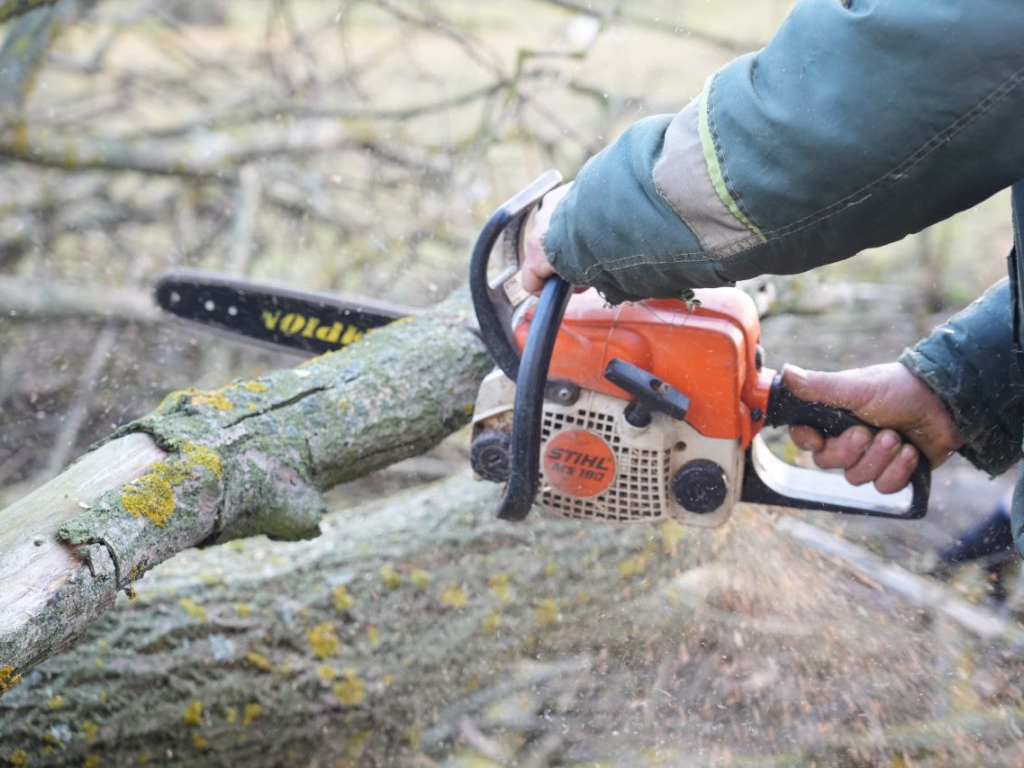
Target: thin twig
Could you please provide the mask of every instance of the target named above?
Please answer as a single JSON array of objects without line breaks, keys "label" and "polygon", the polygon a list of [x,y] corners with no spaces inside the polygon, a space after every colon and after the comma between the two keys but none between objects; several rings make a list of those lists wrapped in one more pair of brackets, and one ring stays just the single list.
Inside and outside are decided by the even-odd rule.
[{"label": "thin twig", "polygon": [[847,566],[867,576],[874,582],[917,606],[930,609],[945,616],[973,634],[984,639],[1003,637],[1016,644],[1024,641],[1024,633],[1006,619],[986,609],[961,600],[937,582],[917,576],[899,566],[884,560],[852,542],[791,517],[781,517],[775,524],[775,529],[820,552],[837,558]]},{"label": "thin twig", "polygon": [[55,4],[59,0],[8,0],[0,4],[0,24],[29,12],[37,8]]}]

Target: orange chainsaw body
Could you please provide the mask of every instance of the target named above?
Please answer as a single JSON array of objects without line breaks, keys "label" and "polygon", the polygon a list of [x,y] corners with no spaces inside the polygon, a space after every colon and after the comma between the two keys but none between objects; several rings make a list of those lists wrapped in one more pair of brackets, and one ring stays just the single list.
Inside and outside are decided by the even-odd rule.
[{"label": "orange chainsaw body", "polygon": [[[773,373],[761,367],[759,319],[752,299],[737,288],[698,290],[694,305],[680,300],[653,300],[610,307],[593,289],[571,297],[558,330],[548,370],[540,436],[540,485],[537,504],[556,514],[577,519],[629,522],[671,518],[690,525],[712,527],[724,523],[740,497],[745,452],[764,423]],[[501,480],[503,471],[489,472],[490,456],[507,452],[514,415],[516,384],[497,369],[482,384],[474,413],[473,465],[481,478]],[[666,385],[689,399],[684,418],[655,411],[635,424],[627,415],[635,397],[612,382],[606,373],[611,361],[622,361],[638,369],[653,390]],[[514,329],[516,346],[522,351],[534,319],[534,307],[527,307]]]},{"label": "orange chainsaw body", "polygon": [[[760,326],[756,308],[750,296],[737,289],[697,290],[698,306],[692,306],[678,299],[660,299],[609,307],[594,290],[575,295],[568,304],[554,349],[548,375],[550,379],[568,379],[583,388],[626,400],[631,397],[604,378],[605,368],[610,360],[618,357],[642,368],[691,398],[686,421],[705,437],[737,440],[741,449],[746,449],[763,424],[773,372],[760,368]],[[533,313],[531,308],[516,329],[516,341],[521,351],[525,343]]]}]

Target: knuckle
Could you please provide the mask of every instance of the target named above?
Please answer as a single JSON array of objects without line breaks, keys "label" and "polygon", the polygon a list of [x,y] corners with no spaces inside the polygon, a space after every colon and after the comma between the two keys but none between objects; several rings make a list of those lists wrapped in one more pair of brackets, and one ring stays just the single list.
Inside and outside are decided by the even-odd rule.
[{"label": "knuckle", "polygon": [[856,486],[862,486],[868,481],[852,470],[847,470],[844,474],[845,478],[849,484]]}]

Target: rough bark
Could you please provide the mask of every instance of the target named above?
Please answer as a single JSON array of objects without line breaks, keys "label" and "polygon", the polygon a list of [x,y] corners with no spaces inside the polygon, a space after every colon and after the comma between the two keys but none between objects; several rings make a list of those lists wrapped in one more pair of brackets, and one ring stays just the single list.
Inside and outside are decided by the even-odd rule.
[{"label": "rough bark", "polygon": [[[497,487],[459,476],[417,492],[330,516],[323,535],[313,541],[290,543],[251,539],[178,556],[141,580],[135,600],[121,597],[117,608],[93,626],[82,644],[31,672],[0,701],[0,762],[20,750],[33,761],[79,765],[94,754],[109,764],[152,762],[277,765],[328,755],[382,766],[459,739],[464,716],[474,717],[494,702],[553,695],[594,663],[589,648],[626,643],[634,625],[663,620],[646,605],[651,587],[710,556],[716,533],[687,532],[684,547],[679,526],[594,526],[533,516],[529,524],[507,524],[494,518]],[[537,662],[563,638],[582,639],[588,649],[571,657]]]},{"label": "rough bark", "polygon": [[1013,764],[1021,755],[1014,733],[1020,718],[1017,702],[999,706],[990,673],[942,616],[933,619],[778,532],[761,509],[741,509],[727,528],[705,532],[676,526],[598,526],[533,516],[523,525],[495,520],[496,486],[461,477],[327,517],[322,537],[308,542],[271,542],[257,538],[185,553],[153,571],[73,649],[34,669],[0,701],[0,760],[28,760],[29,764],[386,765],[716,764],[723,763],[881,764],[900,760],[905,751],[940,764]]},{"label": "rough bark", "polygon": [[360,344],[299,366],[211,392],[190,390],[170,394],[155,412],[121,429],[111,440],[34,493],[0,513],[0,674],[9,680],[74,641],[88,623],[111,606],[119,590],[128,590],[146,570],[190,546],[259,534],[291,540],[315,536],[325,508],[321,491],[425,450],[468,420],[478,382],[491,366],[484,348],[464,325],[463,305],[458,299],[440,309],[438,316],[394,324],[369,335]]}]

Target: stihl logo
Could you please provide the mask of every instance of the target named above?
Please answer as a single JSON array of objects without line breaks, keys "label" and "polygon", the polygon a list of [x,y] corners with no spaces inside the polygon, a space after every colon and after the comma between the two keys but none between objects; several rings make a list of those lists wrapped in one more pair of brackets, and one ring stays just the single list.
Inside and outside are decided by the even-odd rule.
[{"label": "stihl logo", "polygon": [[349,345],[361,339],[364,332],[351,325],[347,326],[337,321],[330,325],[321,325],[318,318],[293,312],[282,315],[280,310],[273,312],[265,309],[262,313],[262,320],[267,330],[273,332],[277,332],[290,336],[299,336],[309,339],[315,338],[320,341],[331,344]]},{"label": "stihl logo", "polygon": [[589,469],[603,478],[603,472],[611,471],[614,467],[609,465],[605,457],[554,447],[548,451],[548,458],[560,465],[561,471],[570,471],[576,468],[583,470]]},{"label": "stihl logo", "polygon": [[615,458],[609,446],[599,435],[583,430],[570,430],[556,434],[548,443],[543,453],[543,466],[545,479],[553,487],[566,494],[577,497],[590,497],[599,495],[607,489],[614,480],[616,467]]}]

